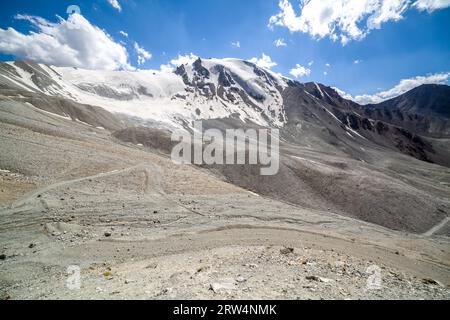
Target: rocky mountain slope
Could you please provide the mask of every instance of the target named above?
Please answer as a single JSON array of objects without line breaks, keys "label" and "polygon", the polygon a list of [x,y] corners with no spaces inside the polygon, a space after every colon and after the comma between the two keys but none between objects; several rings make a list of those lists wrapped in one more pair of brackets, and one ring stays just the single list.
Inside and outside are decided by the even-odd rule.
[{"label": "rocky mountain slope", "polygon": [[422,85],[400,96],[372,106],[377,109],[385,109],[398,110],[404,112],[426,116],[439,116],[445,118],[450,118],[450,111],[448,107],[450,103],[450,87],[446,85],[429,84],[427,85]]},{"label": "rocky mountain slope", "polygon": [[[449,189],[450,173],[443,168],[393,152],[367,149],[366,162],[355,160],[338,148],[323,151],[328,145],[323,143],[318,150],[288,143],[283,145],[284,168],[280,176],[250,183],[252,168],[229,166],[226,176],[210,168],[176,165],[151,143],[159,142],[156,147],[164,146],[164,132],[128,123],[105,110],[97,119],[106,128],[109,122],[130,126],[115,131],[72,119],[93,109],[77,103],[56,105],[52,113],[40,108],[56,101],[40,94],[8,91],[8,96],[0,93],[0,263],[0,299],[9,299],[349,299],[448,299],[450,294],[449,227],[444,223],[449,211],[434,211],[433,206],[445,204]],[[380,219],[379,223],[414,232],[396,231],[349,217],[349,212],[366,214],[365,219]],[[76,288],[71,272],[75,267],[80,273],[80,286]],[[212,120],[215,125],[230,126],[236,119]],[[246,189],[228,182],[233,175],[238,183],[249,183]],[[287,201],[283,194],[305,202],[301,205]],[[33,99],[42,101],[39,108],[28,103]],[[56,112],[66,112],[66,117]],[[266,193],[256,193],[257,188]]]},{"label": "rocky mountain slope", "polygon": [[183,65],[174,73],[154,71],[121,72],[109,71],[84,70],[73,68],[58,68],[26,62],[0,63],[0,87],[9,89],[13,88],[53,96],[61,97],[85,104],[100,106],[109,111],[158,123],[166,127],[183,127],[196,119],[224,118],[236,113],[242,121],[250,121],[262,125],[281,125],[285,120],[283,114],[281,92],[287,86],[286,80],[269,71],[258,68],[254,65],[243,61],[232,59],[214,60],[199,60],[191,65]]},{"label": "rocky mountain slope", "polygon": [[[191,128],[193,120],[235,118],[243,123],[283,128],[299,126],[301,122],[319,126],[328,130],[328,140],[366,139],[379,145],[396,150],[424,161],[450,166],[448,138],[450,134],[448,115],[445,110],[448,106],[448,86],[424,86],[395,99],[375,106],[361,106],[340,96],[334,89],[315,83],[302,84],[282,77],[248,62],[234,59],[199,59],[193,63],[180,66],[174,73],[155,71],[124,72],[83,70],[74,68],[58,68],[26,62],[0,63],[0,87],[9,90],[17,90],[42,94],[46,96],[63,98],[69,101],[100,107],[126,119],[133,118],[146,126],[172,130],[176,128]],[[81,119],[75,118],[90,123],[87,118]],[[66,112],[59,112],[63,116],[67,116]]]},{"label": "rocky mountain slope", "polygon": [[[263,195],[305,207],[331,211],[395,229],[423,233],[447,217],[449,209],[447,169],[438,166],[450,166],[449,140],[445,138],[445,130],[440,130],[438,137],[429,135],[415,120],[424,115],[412,115],[413,110],[387,108],[383,106],[362,106],[343,98],[333,89],[317,83],[299,83],[282,77],[248,62],[232,59],[199,59],[193,63],[181,66],[173,73],[152,71],[122,72],[91,71],[72,68],[58,68],[26,62],[0,63],[0,88],[6,99],[26,105],[33,110],[42,110],[96,129],[107,130],[116,141],[144,146],[168,155],[171,151],[170,130],[177,128],[191,129],[193,120],[204,119],[204,129],[219,128],[277,127],[282,132],[280,173],[272,177],[260,177],[257,166],[212,166],[205,167],[235,184]],[[435,123],[443,119],[423,111]],[[403,122],[387,114],[403,115]],[[445,93],[446,86],[433,88]],[[423,88],[419,92],[405,95],[418,97]]]}]

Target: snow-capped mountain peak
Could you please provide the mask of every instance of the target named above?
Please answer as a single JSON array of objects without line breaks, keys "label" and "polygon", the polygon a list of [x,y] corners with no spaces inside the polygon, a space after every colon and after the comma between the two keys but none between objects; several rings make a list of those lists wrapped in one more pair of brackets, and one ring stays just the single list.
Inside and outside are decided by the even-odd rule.
[{"label": "snow-capped mountain peak", "polygon": [[165,123],[170,126],[179,127],[198,119],[210,119],[237,116],[243,121],[251,121],[259,125],[282,126],[286,121],[283,106],[282,92],[288,85],[288,80],[268,70],[260,68],[251,62],[235,59],[198,59],[194,63],[182,65],[173,73],[153,70],[123,71],[107,71],[89,70],[67,67],[57,67],[29,62],[9,62],[0,64],[0,85],[66,98],[85,104],[98,106],[110,111],[157,122]]}]

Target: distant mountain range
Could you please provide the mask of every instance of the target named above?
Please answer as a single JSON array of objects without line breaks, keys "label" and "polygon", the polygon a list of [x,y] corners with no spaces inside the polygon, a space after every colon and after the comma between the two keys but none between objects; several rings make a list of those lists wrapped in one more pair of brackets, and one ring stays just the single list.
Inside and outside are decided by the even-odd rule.
[{"label": "distant mountain range", "polygon": [[[327,145],[350,145],[368,140],[378,145],[400,151],[421,160],[450,166],[450,159],[446,138],[450,138],[450,87],[445,85],[423,85],[393,99],[374,105],[363,106],[342,97],[332,88],[316,83],[302,83],[288,79],[249,62],[235,59],[198,59],[193,63],[180,66],[172,73],[157,71],[138,71],[134,72],[85,70],[76,68],[63,68],[21,61],[0,63],[0,88],[4,90],[27,92],[38,96],[65,100],[59,108],[43,104],[35,97],[30,103],[51,112],[100,127],[123,129],[123,122],[132,119],[147,127],[172,130],[180,127],[190,129],[193,120],[233,119],[239,123],[282,128],[287,139],[297,141],[324,139]],[[97,107],[120,116],[123,120],[111,122],[111,117],[101,120],[102,110],[88,116],[77,110],[78,115],[71,113],[70,108],[63,107],[70,102]]]},{"label": "distant mountain range", "polygon": [[450,118],[450,86],[434,84],[430,84],[426,85],[422,85],[400,96],[381,103],[376,105],[370,105],[367,107],[372,107],[376,109],[397,110],[411,114],[415,114],[425,116],[433,116],[446,118]]}]

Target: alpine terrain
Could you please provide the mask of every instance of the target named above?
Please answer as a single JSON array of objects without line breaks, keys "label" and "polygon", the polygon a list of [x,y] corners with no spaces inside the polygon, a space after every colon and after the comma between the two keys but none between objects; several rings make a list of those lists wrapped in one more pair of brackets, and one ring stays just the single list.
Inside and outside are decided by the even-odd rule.
[{"label": "alpine terrain", "polygon": [[[54,66],[25,61],[0,62],[0,294],[2,299],[190,299],[382,299],[450,299],[450,87],[445,85],[423,85],[393,99],[372,105],[361,105],[342,97],[337,90],[322,84],[296,82],[250,62],[236,59],[198,59],[172,71],[106,71]],[[194,121],[201,121],[204,129],[278,129],[280,133],[280,160],[278,174],[271,176],[260,175],[259,165],[178,165],[171,160],[173,132],[179,130],[195,134]],[[81,272],[79,286],[70,283],[73,270]]]}]

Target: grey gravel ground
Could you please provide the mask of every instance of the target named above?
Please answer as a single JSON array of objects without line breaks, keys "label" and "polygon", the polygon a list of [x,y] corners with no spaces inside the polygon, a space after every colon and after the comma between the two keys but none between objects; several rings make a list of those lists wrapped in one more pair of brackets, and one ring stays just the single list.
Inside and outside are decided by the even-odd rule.
[{"label": "grey gravel ground", "polygon": [[[175,165],[165,156],[139,146],[117,142],[108,131],[59,118],[22,104],[9,102],[0,105],[0,149],[1,189],[7,189],[0,203],[0,291],[2,299],[211,299],[215,298],[248,299],[450,299],[450,239],[438,232],[429,235],[394,231],[335,213],[331,210],[311,209],[261,196],[226,182],[224,178],[205,169]],[[67,284],[74,278],[67,274],[69,266],[78,266],[81,274],[81,288],[75,289]],[[367,285],[380,284],[379,289]]]}]

